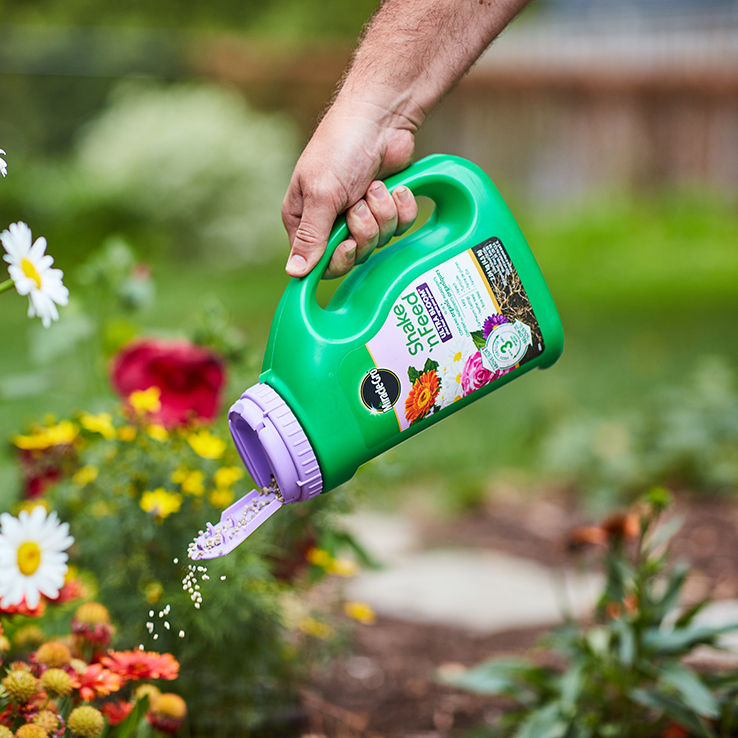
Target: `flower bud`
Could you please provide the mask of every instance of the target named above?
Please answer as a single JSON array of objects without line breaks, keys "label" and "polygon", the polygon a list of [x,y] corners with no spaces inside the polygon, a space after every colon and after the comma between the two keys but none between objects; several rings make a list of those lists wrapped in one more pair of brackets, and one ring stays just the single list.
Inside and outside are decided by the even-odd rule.
[{"label": "flower bud", "polygon": [[66,671],[56,668],[52,668],[45,671],[40,677],[41,686],[50,696],[57,697],[65,696],[71,693],[72,689],[72,680],[70,676]]},{"label": "flower bud", "polygon": [[177,731],[182,724],[187,713],[186,703],[180,696],[173,693],[163,693],[154,701],[150,710],[147,714],[146,718],[150,725],[161,732],[172,735]]},{"label": "flower bud", "polygon": [[10,673],[2,680],[2,684],[13,701],[23,703],[28,702],[38,691],[38,680],[28,671],[20,669]]},{"label": "flower bud", "polygon": [[38,725],[29,723],[18,728],[15,734],[16,738],[47,738],[48,734],[44,728]]},{"label": "flower bud", "polygon": [[100,711],[88,705],[84,705],[74,709],[68,717],[67,724],[73,735],[83,738],[97,738],[101,734],[104,727],[104,718]]},{"label": "flower bud", "polygon": [[59,729],[60,725],[59,718],[57,714],[48,709],[42,710],[33,717],[33,723],[43,729],[47,735],[51,735]]},{"label": "flower bud", "polygon": [[36,652],[36,659],[37,663],[50,668],[60,668],[66,666],[70,663],[72,657],[69,649],[64,643],[57,641],[51,641],[41,645]]}]

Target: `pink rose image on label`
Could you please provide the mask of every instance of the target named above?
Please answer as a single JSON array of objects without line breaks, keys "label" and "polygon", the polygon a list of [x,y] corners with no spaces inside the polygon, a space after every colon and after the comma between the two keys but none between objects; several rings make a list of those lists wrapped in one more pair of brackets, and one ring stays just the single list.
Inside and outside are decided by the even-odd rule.
[{"label": "pink rose image on label", "polygon": [[461,374],[461,383],[464,396],[488,384],[512,370],[513,367],[497,372],[493,372],[485,368],[482,363],[481,353],[478,351],[468,358]]}]

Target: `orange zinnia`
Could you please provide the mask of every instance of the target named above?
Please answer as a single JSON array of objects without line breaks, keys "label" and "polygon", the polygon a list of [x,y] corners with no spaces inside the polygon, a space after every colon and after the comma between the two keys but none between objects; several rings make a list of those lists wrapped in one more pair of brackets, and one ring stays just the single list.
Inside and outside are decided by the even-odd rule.
[{"label": "orange zinnia", "polygon": [[78,689],[81,697],[83,701],[88,702],[93,700],[97,697],[103,697],[120,690],[122,683],[121,677],[117,674],[107,670],[99,663],[88,665],[84,673],[77,673],[72,676],[72,684],[74,689]]},{"label": "orange zinnia", "polygon": [[170,653],[160,654],[156,652],[146,652],[139,650],[117,652],[110,650],[107,656],[102,657],[101,662],[109,669],[120,676],[126,681],[135,681],[143,679],[161,679],[172,680],[178,677],[179,664]]},{"label": "orange zinnia", "polygon": [[440,385],[437,373],[433,370],[429,370],[420,375],[413,385],[405,403],[405,417],[411,424],[424,417],[433,407],[440,390]]}]

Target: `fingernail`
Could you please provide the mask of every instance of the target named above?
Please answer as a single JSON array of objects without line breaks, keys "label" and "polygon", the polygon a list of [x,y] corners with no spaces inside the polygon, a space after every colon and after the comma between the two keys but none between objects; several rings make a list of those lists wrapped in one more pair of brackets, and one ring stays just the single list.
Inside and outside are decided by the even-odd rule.
[{"label": "fingernail", "polygon": [[298,254],[293,254],[290,258],[287,264],[287,270],[292,271],[298,273],[302,273],[305,269],[307,265],[307,262],[305,258]]},{"label": "fingernail", "polygon": [[408,188],[404,186],[397,187],[394,192],[397,196],[400,202],[404,204],[410,200],[410,192]]},{"label": "fingernail", "polygon": [[365,202],[361,200],[354,206],[354,211],[360,218],[365,219],[369,218],[370,214],[368,207]]},{"label": "fingernail", "polygon": [[370,188],[370,191],[374,196],[377,200],[382,200],[385,198],[387,191],[385,187],[381,182]]}]

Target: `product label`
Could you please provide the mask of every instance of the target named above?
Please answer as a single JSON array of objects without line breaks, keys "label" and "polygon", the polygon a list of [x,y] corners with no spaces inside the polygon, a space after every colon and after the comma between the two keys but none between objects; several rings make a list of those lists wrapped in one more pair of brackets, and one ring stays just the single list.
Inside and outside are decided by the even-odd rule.
[{"label": "product label", "polygon": [[497,238],[491,238],[429,270],[406,288],[393,305],[383,326],[366,345],[375,366],[364,375],[358,390],[364,407],[371,415],[394,413],[401,431],[458,400],[482,388],[543,352],[541,331],[524,288],[501,241]]}]

